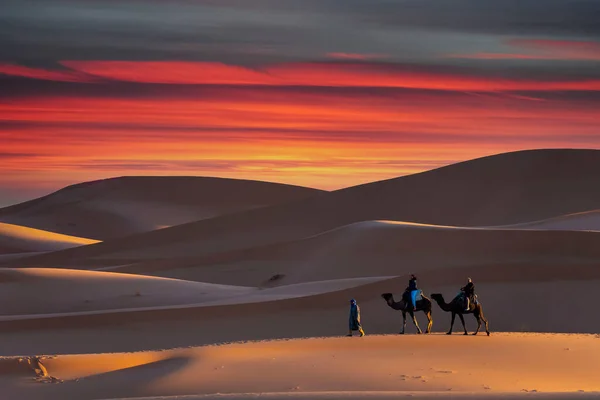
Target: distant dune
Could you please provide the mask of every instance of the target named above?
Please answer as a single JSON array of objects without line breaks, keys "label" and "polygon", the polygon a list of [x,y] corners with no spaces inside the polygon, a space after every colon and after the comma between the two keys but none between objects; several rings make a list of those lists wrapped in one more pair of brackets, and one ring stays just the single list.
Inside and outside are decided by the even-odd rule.
[{"label": "distant dune", "polygon": [[253,288],[209,284],[162,278],[104,272],[41,268],[31,269],[0,269],[0,299],[2,316],[25,314],[42,314],[143,307],[201,303],[249,293]]},{"label": "distant dune", "polygon": [[103,240],[214,217],[229,213],[296,200],[322,192],[318,190],[295,186],[255,181],[196,177],[122,177],[72,185],[47,196],[16,205],[0,209],[0,221],[66,234]]},{"label": "distant dune", "polygon": [[368,220],[392,220],[416,222],[439,225],[470,226],[508,225],[545,219],[573,213],[596,210],[600,202],[600,150],[537,150],[502,154],[456,164],[422,173],[350,188],[304,199],[299,201],[231,214],[111,241],[64,252],[42,260],[59,263],[69,260],[103,257],[138,259],[160,258],[166,254],[201,255],[300,239],[345,225]]},{"label": "distant dune", "polygon": [[43,268],[0,269],[0,321],[9,321],[15,316],[33,319],[37,316],[52,314],[57,317],[71,313],[84,316],[87,312],[120,311],[134,312],[138,310],[170,309],[170,306],[195,307],[271,301],[310,296],[342,290],[388,279],[390,277],[377,277],[357,279],[342,279],[301,284],[263,290],[253,287],[223,285],[129,274],[106,272]]},{"label": "distant dune", "polygon": [[53,251],[58,250],[91,244],[98,243],[98,241],[84,238],[65,235],[22,226],[4,223],[0,223],[0,255],[14,253],[37,252]]}]

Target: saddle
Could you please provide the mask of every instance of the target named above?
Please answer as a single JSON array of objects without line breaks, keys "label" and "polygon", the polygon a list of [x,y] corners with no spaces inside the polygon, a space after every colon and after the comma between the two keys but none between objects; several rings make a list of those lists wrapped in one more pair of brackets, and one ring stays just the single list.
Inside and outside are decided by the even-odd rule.
[{"label": "saddle", "polygon": [[[411,302],[411,291],[407,290],[405,290],[402,296],[402,298],[406,303]],[[423,300],[423,292],[421,289],[417,289],[416,302]]]},{"label": "saddle", "polygon": [[[467,302],[467,298],[466,294],[462,291],[459,291],[457,295],[455,296],[455,300],[461,301],[460,302],[461,306],[466,307]],[[480,303],[478,301],[477,294],[475,294],[470,298],[471,304],[476,304]]]}]

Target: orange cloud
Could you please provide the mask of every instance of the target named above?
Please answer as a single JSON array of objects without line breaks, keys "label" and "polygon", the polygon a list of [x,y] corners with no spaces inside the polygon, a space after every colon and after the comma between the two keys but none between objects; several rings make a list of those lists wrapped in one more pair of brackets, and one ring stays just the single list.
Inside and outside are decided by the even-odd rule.
[{"label": "orange cloud", "polygon": [[249,86],[245,89],[229,90],[214,89],[211,96],[163,99],[94,97],[51,97],[18,98],[0,103],[0,122],[5,124],[0,133],[3,155],[3,172],[22,181],[59,180],[63,183],[117,175],[207,175],[279,181],[331,189],[416,172],[454,161],[521,148],[574,146],[597,147],[599,123],[594,103],[573,103],[554,98],[550,101],[533,101],[495,93],[478,94],[433,92],[379,94],[366,91],[361,95],[339,93],[284,90],[271,91]]}]

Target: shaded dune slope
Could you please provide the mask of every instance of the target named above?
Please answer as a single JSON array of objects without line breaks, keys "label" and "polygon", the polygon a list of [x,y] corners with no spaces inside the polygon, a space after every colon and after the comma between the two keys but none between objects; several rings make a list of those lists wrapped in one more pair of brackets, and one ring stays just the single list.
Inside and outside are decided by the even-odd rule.
[{"label": "shaded dune slope", "polygon": [[218,216],[229,213],[289,201],[314,195],[323,192],[318,190],[289,185],[243,180],[196,177],[121,177],[72,185],[47,196],[12,206],[0,209],[0,221],[12,223],[71,235],[101,239],[124,236],[131,234]]},{"label": "shaded dune slope", "polygon": [[300,239],[355,222],[370,220],[394,220],[458,226],[485,226],[513,224],[545,219],[567,214],[598,209],[600,202],[600,150],[536,150],[502,154],[460,163],[427,172],[345,189],[292,202],[181,225],[158,231],[145,233],[82,248],[63,251],[30,262],[57,263],[103,257],[138,260],[177,255],[181,257],[214,253]]},{"label": "shaded dune slope", "polygon": [[[277,285],[319,280],[371,276],[399,275],[417,272],[460,268],[476,272],[488,267],[514,272],[540,280],[566,278],[572,271],[565,267],[579,268],[579,276],[600,276],[600,232],[526,230],[459,228],[384,221],[366,221],[342,227],[302,240],[204,256],[158,259],[121,266],[118,271],[228,284]],[[269,283],[273,276],[280,277]]]}]

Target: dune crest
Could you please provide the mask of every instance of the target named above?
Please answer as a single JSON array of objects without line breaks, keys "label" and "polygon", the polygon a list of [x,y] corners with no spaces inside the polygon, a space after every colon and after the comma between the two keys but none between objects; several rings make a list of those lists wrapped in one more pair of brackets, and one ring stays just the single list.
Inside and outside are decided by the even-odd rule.
[{"label": "dune crest", "polygon": [[562,230],[591,231],[600,231],[600,210],[594,210],[585,212],[570,214],[547,219],[545,220],[535,221],[518,224],[499,227],[499,228],[520,229]]}]

